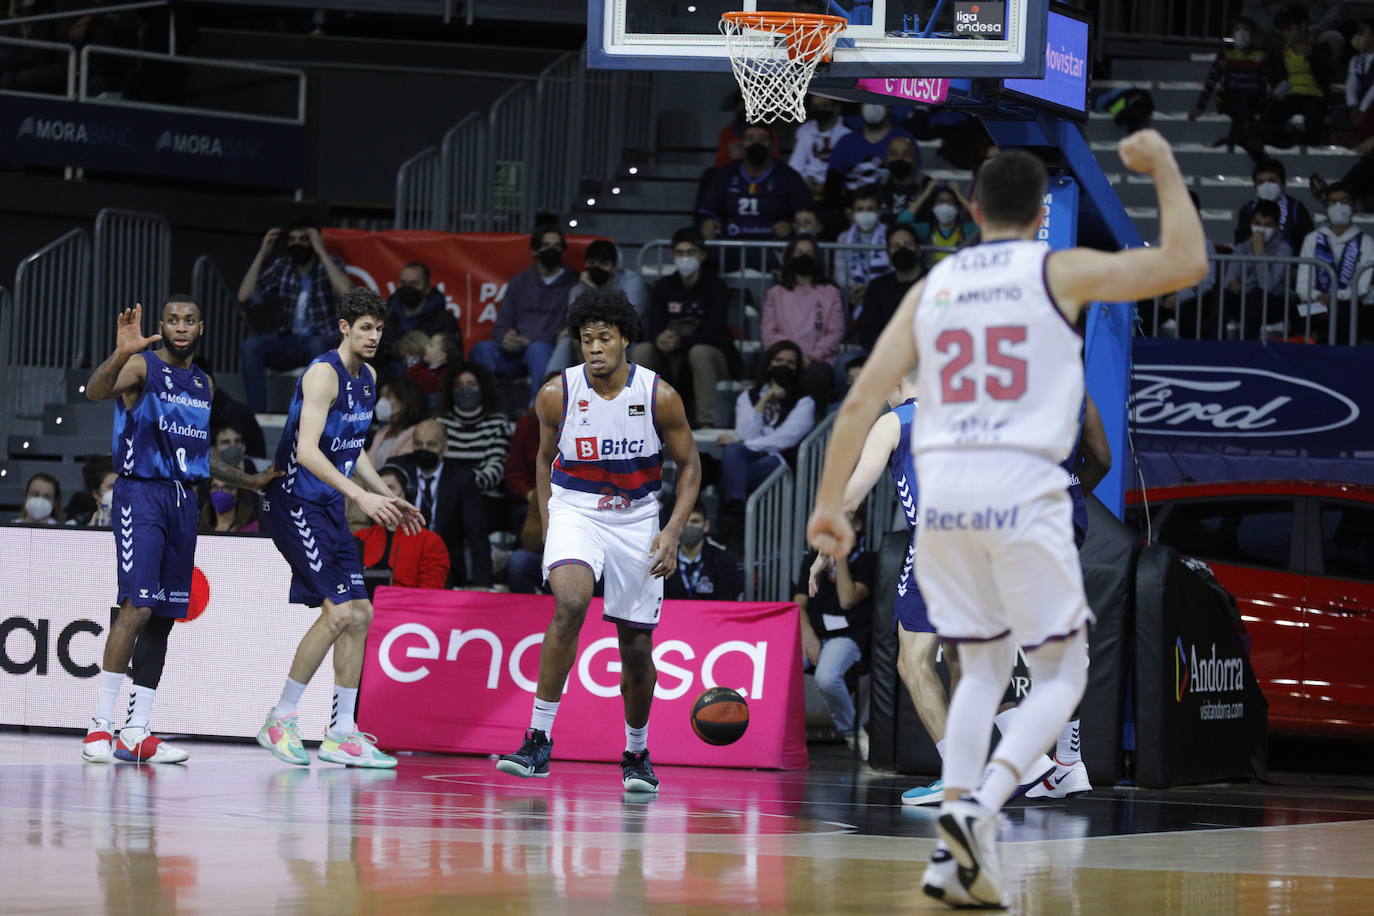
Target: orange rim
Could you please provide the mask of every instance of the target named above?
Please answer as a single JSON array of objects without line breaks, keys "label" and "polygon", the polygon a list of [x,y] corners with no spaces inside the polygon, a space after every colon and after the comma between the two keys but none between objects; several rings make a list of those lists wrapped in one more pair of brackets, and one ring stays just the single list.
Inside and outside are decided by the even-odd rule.
[{"label": "orange rim", "polygon": [[[839,16],[794,12],[730,11],[722,14],[722,19],[744,28],[778,33],[784,36],[792,55],[809,53],[813,55],[821,49],[809,47],[802,49],[796,47],[800,35],[805,34],[814,36],[817,29],[823,29],[825,38],[848,27],[848,20]],[[823,53],[820,60],[828,63],[831,59],[831,53]],[[815,43],[813,38],[808,45]]]}]

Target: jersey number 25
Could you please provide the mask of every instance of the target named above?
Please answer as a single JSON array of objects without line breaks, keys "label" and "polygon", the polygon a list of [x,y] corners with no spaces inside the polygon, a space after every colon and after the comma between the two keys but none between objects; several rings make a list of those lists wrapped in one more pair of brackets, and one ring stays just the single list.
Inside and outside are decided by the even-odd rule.
[{"label": "jersey number 25", "polygon": [[[1026,342],[1028,329],[1024,326],[997,326],[986,328],[984,360],[990,370],[1004,370],[1004,372],[989,372],[984,379],[985,392],[992,400],[1011,401],[1020,399],[1027,389],[1027,361],[1006,352],[1004,348]],[[977,398],[977,381],[966,376],[965,372],[978,356],[974,335],[965,329],[946,329],[937,336],[935,347],[938,352],[952,355],[940,371],[941,398],[944,404],[970,403]]]}]

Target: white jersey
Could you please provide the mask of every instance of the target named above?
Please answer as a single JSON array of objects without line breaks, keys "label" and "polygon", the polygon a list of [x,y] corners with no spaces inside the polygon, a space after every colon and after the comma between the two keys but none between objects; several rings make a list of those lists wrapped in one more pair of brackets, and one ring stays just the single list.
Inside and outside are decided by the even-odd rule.
[{"label": "white jersey", "polygon": [[1083,395],[1082,340],[1056,305],[1046,285],[1045,264],[1049,249],[1037,241],[1009,240],[979,244],[943,259],[928,275],[914,316],[922,407],[916,415],[912,449],[918,454],[937,449],[995,448],[1025,450],[1055,463],[1064,462],[1075,444]]},{"label": "white jersey", "polygon": [[595,513],[598,519],[613,524],[638,522],[658,514],[657,494],[661,487],[662,467],[662,445],[656,426],[655,397],[659,378],[654,372],[632,364],[626,386],[613,400],[604,399],[591,388],[584,364],[563,370],[564,412],[558,435],[558,455],[552,466],[550,511],[557,505]]}]

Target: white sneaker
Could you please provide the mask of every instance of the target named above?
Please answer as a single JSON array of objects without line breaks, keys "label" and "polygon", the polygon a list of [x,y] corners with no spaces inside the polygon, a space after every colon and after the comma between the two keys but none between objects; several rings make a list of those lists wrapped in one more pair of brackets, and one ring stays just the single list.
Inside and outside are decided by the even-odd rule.
[{"label": "white sneaker", "polygon": [[922,879],[922,889],[925,894],[954,908],[978,907],[978,903],[967,891],[960,882],[958,864],[947,847],[941,842],[932,854]]},{"label": "white sneaker", "polygon": [[82,753],[83,761],[99,763],[113,763],[113,747],[114,741],[112,725],[108,720],[92,718],[87,734],[83,742]]},{"label": "white sneaker", "polygon": [[1061,764],[1056,760],[1055,770],[1026,792],[1026,798],[1065,798],[1088,794],[1092,791],[1092,786],[1084,764],[1080,760],[1068,765]]},{"label": "white sneaker", "polygon": [[869,740],[866,732],[863,728],[859,728],[854,735],[844,735],[844,740],[852,752],[862,760],[867,762],[869,751]]},{"label": "white sneaker", "polygon": [[121,730],[115,746],[114,757],[122,761],[146,763],[182,763],[189,759],[189,753],[173,746],[154,736],[145,729],[126,727]]},{"label": "white sneaker", "polygon": [[938,823],[939,837],[953,855],[958,867],[958,882],[977,905],[987,906],[1003,906],[1000,884],[1000,867],[997,850],[997,814],[967,797],[943,805]]}]

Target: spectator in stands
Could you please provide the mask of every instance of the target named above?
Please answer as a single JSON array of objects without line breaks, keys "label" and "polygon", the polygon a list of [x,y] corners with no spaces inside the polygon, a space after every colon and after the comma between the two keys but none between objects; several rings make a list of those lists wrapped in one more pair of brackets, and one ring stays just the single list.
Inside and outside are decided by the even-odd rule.
[{"label": "spectator in stands", "polygon": [[1353,302],[1363,305],[1371,302],[1371,271],[1367,269],[1374,263],[1374,239],[1354,225],[1355,202],[1348,188],[1338,182],[1325,187],[1324,202],[1326,206],[1327,224],[1314,230],[1304,240],[1299,258],[1318,260],[1332,266],[1337,278],[1334,292],[1330,273],[1302,263],[1297,270],[1296,291],[1300,304],[1321,304],[1324,311],[1317,314],[1323,317],[1313,324],[1320,338],[1329,320],[1335,319],[1338,333],[1349,326],[1349,311]]},{"label": "spectator in stands", "polygon": [[225,385],[216,384],[211,364],[201,355],[195,355],[192,362],[209,376],[214,387],[211,409],[211,430],[231,428],[239,434],[240,454],[249,454],[264,458],[268,457],[264,434],[252,410],[228,393]]},{"label": "spectator in stands", "polygon": [[57,478],[44,472],[40,472],[33,475],[26,484],[24,494],[24,503],[19,517],[13,520],[13,524],[48,525],[61,524],[64,520],[60,483]]},{"label": "spectator in stands", "polygon": [[452,333],[442,332],[430,337],[426,343],[420,359],[406,370],[406,376],[419,384],[426,395],[432,408],[435,405],[444,383],[444,379],[450,368],[464,362],[461,337]]},{"label": "spectator in stands", "polygon": [[876,575],[876,554],[866,551],[863,536],[863,507],[851,517],[856,535],[855,547],[848,556],[838,557],[817,579],[815,594],[809,594],[810,569],[818,554],[811,550],[804,556],[794,588],[794,601],[798,604],[805,671],[814,671],[816,681],[836,729],[853,751],[861,757],[866,757],[867,740],[857,719],[854,704],[845,680],[846,673],[867,655],[873,616],[871,597]]},{"label": "spectator in stands", "polygon": [[445,431],[444,457],[453,459],[473,471],[479,491],[482,495],[488,531],[506,530],[507,504],[502,492],[505,465],[512,433],[512,424],[502,411],[501,396],[494,377],[483,365],[468,363],[451,368],[441,393],[440,408],[437,417]]},{"label": "spectator in stands", "polygon": [[[515,423],[507,457],[504,480],[506,492],[514,499],[525,504],[536,491],[536,467],[540,435],[538,418],[532,405]],[[561,372],[550,372],[545,377],[541,385],[557,379]]]},{"label": "spectator in stands", "polygon": [[[885,247],[871,250],[858,249],[837,251],[835,258],[835,281],[846,288],[849,308],[855,309],[861,304],[864,290],[873,279],[891,270]],[[837,242],[844,245],[886,245],[886,229],[881,220],[881,192],[877,185],[868,185],[853,191],[850,196],[850,227],[838,236]]]},{"label": "spectator in stands", "polygon": [[815,402],[819,411],[823,412],[834,387],[834,363],[839,353],[846,326],[846,308],[840,291],[825,278],[824,263],[815,239],[809,236],[797,236],[790,242],[785,252],[780,281],[768,289],[761,317],[762,342],[766,348],[782,341],[794,341],[803,354],[803,387]]},{"label": "spectator in stands", "polygon": [[[1160,301],[1160,310],[1157,318],[1154,309],[1145,304],[1140,307],[1140,314],[1151,336],[1179,337],[1178,316],[1181,308],[1188,309],[1192,314],[1197,315],[1196,303],[1205,301],[1217,284],[1217,246],[1209,239],[1205,239],[1209,265],[1208,273],[1201,283],[1193,287],[1188,287],[1163,297]],[[1189,195],[1196,209],[1201,212],[1200,199],[1196,192],[1190,190]],[[1153,325],[1158,320],[1158,327]]]},{"label": "spectator in stands", "polygon": [[881,186],[881,213],[884,223],[890,226],[902,214],[907,212],[916,213],[921,209],[917,201],[925,199],[925,191],[932,183],[931,179],[921,174],[917,147],[914,141],[907,137],[897,136],[890,141],[884,163],[887,179]]},{"label": "spectator in stands", "polygon": [[[569,292],[568,305],[572,304],[582,292],[591,289],[614,289],[624,292],[643,323],[647,311],[649,299],[648,290],[639,271],[618,268],[619,252],[614,242],[604,239],[596,239],[588,245],[584,254],[584,269]],[[579,341],[567,333],[565,328],[560,330],[558,340],[545,372],[557,372],[583,361]]]},{"label": "spectator in stands", "polygon": [[1360,147],[1374,136],[1374,69],[1374,20],[1361,20],[1350,43],[1355,52],[1348,63],[1345,84],[1344,104],[1333,110],[1330,119],[1332,142],[1365,153],[1369,149]]},{"label": "spectator in stands", "polygon": [[424,390],[418,382],[408,377],[400,377],[382,383],[374,410],[375,419],[382,424],[375,434],[366,452],[374,468],[380,468],[390,460],[412,453],[414,447],[413,437],[416,425],[430,416],[429,402]]},{"label": "spectator in stands", "polygon": [[447,551],[448,585],[487,588],[492,584],[492,566],[486,514],[474,469],[458,458],[441,457],[448,445],[443,425],[436,419],[427,419],[417,424],[413,437],[415,448],[409,455],[393,458],[387,467],[403,472],[402,486],[407,498],[424,516],[427,529],[439,536]]},{"label": "spectator in stands", "polygon": [[840,139],[851,132],[840,117],[840,102],[822,96],[812,95],[807,99],[807,112],[810,118],[797,129],[792,153],[789,159],[789,165],[802,176],[815,199],[819,199],[823,196],[831,153]]},{"label": "spectator in stands", "polygon": [[[1230,262],[1224,274],[1226,332],[1238,330],[1245,339],[1257,339],[1261,324],[1283,319],[1283,292],[1290,279],[1290,265],[1277,263]],[[1291,258],[1293,252],[1279,230],[1280,209],[1274,201],[1263,200],[1256,204],[1252,213],[1252,233],[1247,245],[1236,247],[1235,253],[1268,258]],[[1212,336],[1223,330],[1217,326],[1212,312],[1204,307],[1202,323],[1205,336]],[[1195,323],[1180,313],[1180,336],[1186,336]]]},{"label": "spectator in stands", "polygon": [[718,544],[707,538],[712,527],[704,507],[699,501],[691,512],[679,538],[677,571],[664,582],[664,597],[668,599],[738,601],[743,598],[743,575],[739,562]]},{"label": "spectator in stands", "polygon": [[324,351],[337,345],[339,337],[335,321],[337,302],[353,285],[346,275],[343,261],[327,252],[319,229],[310,219],[300,219],[286,229],[286,253],[275,258],[264,270],[264,263],[282,233],[278,227],[269,230],[241,282],[237,295],[252,333],[241,346],[241,372],[249,409],[258,414],[266,409],[266,369],[287,370],[304,366]]},{"label": "spectator in stands", "polygon": [[810,235],[819,239],[824,237],[824,226],[819,212],[813,204],[798,209],[793,213],[792,224],[793,236]]},{"label": "spectator in stands", "polygon": [[491,339],[473,344],[469,358],[495,375],[529,379],[531,383],[530,403],[538,389],[532,381],[543,377],[555,343],[563,326],[570,290],[577,282],[577,278],[563,263],[566,242],[562,230],[554,224],[538,227],[531,236],[530,245],[534,261],[531,267],[511,279],[497,315]]},{"label": "spectator in stands", "polygon": [[[843,362],[843,390],[846,394],[853,386],[867,359],[866,354],[861,352]],[[842,397],[837,397],[831,404],[825,413],[832,414],[838,410],[842,403]]]},{"label": "spectator in stands", "polygon": [[1306,235],[1314,229],[1314,223],[1306,206],[1285,192],[1287,179],[1285,166],[1277,160],[1269,159],[1257,163],[1252,172],[1252,180],[1256,189],[1256,197],[1242,206],[1238,213],[1234,241],[1238,245],[1251,240],[1253,236],[1252,217],[1257,206],[1264,201],[1274,202],[1279,212],[1278,233],[1287,244],[1290,252],[1299,250]]},{"label": "spectator in stands", "polygon": [[110,527],[110,514],[113,484],[118,475],[113,471],[110,456],[94,456],[83,463],[82,474],[84,488],[73,495],[66,506],[65,514],[69,524],[87,527]]},{"label": "spectator in stands", "polygon": [[1257,161],[1263,159],[1263,124],[1261,120],[1268,94],[1264,71],[1265,52],[1258,44],[1259,30],[1254,20],[1244,15],[1233,20],[1232,41],[1218,52],[1194,107],[1188,114],[1189,120],[1197,120],[1215,100],[1217,111],[1230,117],[1230,131],[1213,145],[1240,146]]},{"label": "spectator in stands", "polygon": [[[1282,9],[1275,18],[1275,26],[1283,36],[1283,48],[1272,51],[1266,61],[1267,76],[1273,99],[1265,118],[1271,129],[1269,140],[1272,145],[1289,146],[1295,140],[1305,146],[1316,146],[1323,142],[1328,107],[1327,88],[1331,82],[1332,69],[1329,46],[1314,41],[1306,7],[1304,3],[1292,3]],[[1304,126],[1300,133],[1294,136],[1289,129],[1289,120],[1301,116]]]},{"label": "spectator in stands", "polygon": [[[864,104],[861,111],[864,124],[862,130],[853,132],[840,139],[832,153],[827,174],[825,197],[836,209],[840,208],[848,193],[880,182],[884,179],[883,168],[891,141],[896,137],[902,137],[915,142],[910,133],[893,125],[888,107],[877,104]],[[914,164],[918,172],[921,166],[918,152]]]},{"label": "spectator in stands", "polygon": [[634,345],[631,352],[632,361],[661,374],[680,393],[699,428],[716,425],[715,387],[718,381],[727,377],[734,346],[728,326],[730,292],[717,273],[704,265],[705,240],[695,228],[685,227],[673,232],[672,244],[675,272],[659,279],[654,285],[645,330],[647,339]]},{"label": "spectator in stands", "polygon": [[[722,127],[718,135],[717,149],[712,169],[707,172],[726,167],[744,158],[746,145],[745,134],[749,125],[745,118],[746,108],[741,92],[736,88],[729,97],[726,107],[734,113],[731,122]],[[771,149],[775,151],[781,149],[777,133],[770,126],[769,131]]]},{"label": "spectator in stands", "polygon": [[721,487],[724,498],[720,522],[726,538],[738,538],[747,495],[784,461],[784,454],[794,449],[813,428],[816,416],[815,401],[804,392],[801,373],[803,355],[796,343],[784,340],[770,346],[761,357],[754,387],[740,393],[736,402],[734,431],[720,433],[716,442],[724,447],[721,459]]},{"label": "spectator in stands", "polygon": [[246,438],[236,426],[226,424],[212,429],[212,446],[219,454],[222,461],[226,464],[252,474],[257,472],[256,462],[246,456]]},{"label": "spectator in stands", "polygon": [[792,231],[790,218],[797,209],[811,204],[811,195],[802,177],[789,166],[773,158],[770,131],[761,125],[751,125],[744,131],[745,155],[739,164],[719,169],[712,178],[701,203],[701,213],[721,221],[726,238],[743,240],[786,238]]},{"label": "spectator in stands", "polygon": [[[385,568],[391,571],[393,585],[415,588],[443,589],[449,580],[450,557],[441,538],[433,530],[423,529],[414,534],[393,527],[374,524],[365,515],[357,512],[350,500],[350,521],[356,515],[361,515],[362,524],[352,532],[360,542],[363,568]],[[387,467],[378,472],[394,497],[405,497],[405,473],[395,467]]]},{"label": "spectator in stands", "polygon": [[234,532],[251,533],[259,531],[256,496],[251,491],[232,488],[216,479],[211,479],[206,494],[207,498],[203,499],[199,516],[198,529],[199,533],[221,533]]},{"label": "spectator in stands", "polygon": [[866,352],[871,351],[877,339],[907,292],[923,274],[921,262],[921,248],[915,229],[908,224],[898,223],[887,232],[888,258],[893,270],[874,279],[865,290],[862,306],[857,319],[856,337],[858,345]]},{"label": "spectator in stands", "polygon": [[455,316],[448,310],[444,293],[432,284],[429,268],[423,262],[411,261],[404,266],[399,273],[394,291],[388,301],[391,310],[387,317],[378,358],[386,364],[388,377],[398,375],[405,369],[403,354],[396,348],[401,340],[412,331],[420,332],[428,339],[441,332],[455,337],[462,350],[462,333]]},{"label": "spectator in stands", "polygon": [[[981,230],[970,218],[966,204],[956,188],[947,184],[943,184],[934,191],[929,221],[913,221],[911,224],[921,245],[941,249],[959,249],[978,242]],[[937,263],[949,254],[948,250],[927,252],[930,265]]]}]

